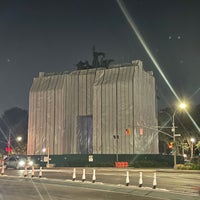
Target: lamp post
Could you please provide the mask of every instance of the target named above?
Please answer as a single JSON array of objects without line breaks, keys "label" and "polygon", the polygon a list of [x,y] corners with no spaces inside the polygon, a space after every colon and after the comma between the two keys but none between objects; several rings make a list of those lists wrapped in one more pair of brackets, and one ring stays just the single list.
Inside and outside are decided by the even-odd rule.
[{"label": "lamp post", "polygon": [[193,158],[194,152],[194,148],[195,138],[191,138],[190,142],[191,140],[191,160]]},{"label": "lamp post", "polygon": [[9,131],[8,142],[7,146],[8,150],[7,148],[8,155],[9,157],[12,149],[11,146],[11,139],[10,128]]},{"label": "lamp post", "polygon": [[174,113],[173,112],[172,121],[172,130],[173,136],[174,150],[174,168],[176,168],[176,147],[175,143],[176,139],[175,136],[176,138],[175,133],[175,122],[174,118],[176,113],[176,109]]},{"label": "lamp post", "polygon": [[[176,162],[177,164],[176,159],[177,151],[176,153],[177,150],[175,142],[176,142],[176,136],[180,136],[180,134],[175,134],[175,127],[176,129],[175,124],[175,115],[177,111],[177,109],[176,109],[173,114],[172,119],[172,131],[173,135],[174,149],[174,169],[176,169]],[[182,109],[185,109],[186,108],[186,104],[184,103],[182,103],[178,106]]]},{"label": "lamp post", "polygon": [[21,155],[19,154],[24,154],[25,150],[24,152],[24,146],[22,142],[23,138],[21,136],[17,136],[15,139],[16,141],[14,150],[16,154]]}]

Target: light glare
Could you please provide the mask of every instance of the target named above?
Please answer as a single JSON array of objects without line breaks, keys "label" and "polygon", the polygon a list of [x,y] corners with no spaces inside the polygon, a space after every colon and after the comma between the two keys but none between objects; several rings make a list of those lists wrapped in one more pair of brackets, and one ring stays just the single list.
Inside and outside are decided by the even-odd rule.
[{"label": "light glare", "polygon": [[[124,4],[122,0],[116,0],[121,10],[125,17],[132,29],[135,34],[145,50],[148,55],[156,67],[160,74],[164,80],[166,84],[167,84],[171,91],[179,102],[181,103],[181,101],[179,97],[173,88],[163,72],[160,66],[154,57],[142,36],[139,31],[135,23],[129,13]],[[198,131],[198,133],[200,133],[200,129],[199,127],[187,110],[186,109],[186,113]]]},{"label": "light glare", "polygon": [[184,103],[182,103],[178,106],[182,109],[184,109],[188,106]]}]

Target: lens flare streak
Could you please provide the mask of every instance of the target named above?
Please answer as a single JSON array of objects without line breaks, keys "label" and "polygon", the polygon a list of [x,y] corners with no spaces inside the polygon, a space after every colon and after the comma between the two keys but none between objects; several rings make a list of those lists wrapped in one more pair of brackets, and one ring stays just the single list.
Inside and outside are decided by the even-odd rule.
[{"label": "lens flare streak", "polygon": [[[162,77],[168,86],[171,91],[179,102],[180,103],[182,103],[180,98],[179,98],[177,94],[167,79],[160,66],[154,57],[142,36],[139,31],[136,25],[131,17],[122,0],[116,0],[121,10],[129,24],[136,35],[138,39],[142,45],[148,55],[156,67]],[[187,114],[190,119],[200,134],[200,129],[194,120],[189,113],[189,112],[186,111]]]}]

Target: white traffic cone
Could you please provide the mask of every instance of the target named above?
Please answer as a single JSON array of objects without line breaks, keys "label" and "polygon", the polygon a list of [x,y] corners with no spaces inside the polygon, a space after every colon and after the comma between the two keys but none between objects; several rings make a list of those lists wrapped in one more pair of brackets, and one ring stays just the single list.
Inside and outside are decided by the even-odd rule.
[{"label": "white traffic cone", "polygon": [[4,164],[2,164],[1,176],[2,175],[4,175]]},{"label": "white traffic cone", "polygon": [[130,183],[129,176],[129,171],[127,171],[126,174],[126,185],[127,187]]},{"label": "white traffic cone", "polygon": [[34,166],[32,166],[31,178],[32,176],[33,178],[35,173],[34,170]]},{"label": "white traffic cone", "polygon": [[75,181],[76,179],[76,168],[73,169],[72,181]]},{"label": "white traffic cone", "polygon": [[40,167],[39,174],[39,178],[43,177],[42,176],[42,167]]},{"label": "white traffic cone", "polygon": [[85,173],[85,169],[83,169],[82,180],[83,183],[86,179]]},{"label": "white traffic cone", "polygon": [[143,183],[142,176],[142,172],[140,172],[139,183],[139,187],[142,187]]},{"label": "white traffic cone", "polygon": [[154,173],[153,184],[153,189],[156,189],[157,184],[156,177],[156,173]]},{"label": "white traffic cone", "polygon": [[27,168],[27,166],[25,166],[24,175],[24,177],[27,177],[28,173]]},{"label": "white traffic cone", "polygon": [[96,179],[96,175],[95,170],[94,168],[93,170],[92,183],[95,183]]}]

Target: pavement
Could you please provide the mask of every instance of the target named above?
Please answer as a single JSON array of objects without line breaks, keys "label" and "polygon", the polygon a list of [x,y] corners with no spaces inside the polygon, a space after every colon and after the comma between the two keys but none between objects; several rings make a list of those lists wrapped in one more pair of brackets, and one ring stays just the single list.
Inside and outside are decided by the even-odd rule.
[{"label": "pavement", "polygon": [[169,192],[168,190],[156,188],[156,189],[151,188],[147,187],[143,187],[139,188],[135,186],[130,186],[118,185],[108,184],[96,182],[94,183],[87,181],[81,182],[83,181],[77,181],[67,180],[63,181],[59,179],[43,179],[39,178],[41,179],[35,179],[33,180],[41,184],[41,180],[45,182],[49,183],[50,182],[55,183],[55,181],[59,184],[72,187],[81,188],[85,188],[93,190],[117,193],[124,194],[133,195],[133,199],[135,197],[145,197],[151,199],[173,200],[199,200],[200,198],[199,193],[191,195],[187,194],[182,194],[173,192]]},{"label": "pavement", "polygon": [[[123,168],[107,167],[85,167],[86,168],[91,168],[104,170],[105,168],[105,171],[112,169],[115,170],[117,169],[118,171],[131,170],[137,172],[157,172],[174,173],[187,173],[200,174],[200,170],[185,170],[166,168],[167,169],[163,168],[158,169],[152,168],[135,168],[131,167]],[[69,167],[43,167],[43,169],[57,169],[61,170],[68,169]],[[83,169],[84,167],[76,167],[74,168],[79,168]],[[71,168],[73,167],[70,167],[70,169]]]}]

